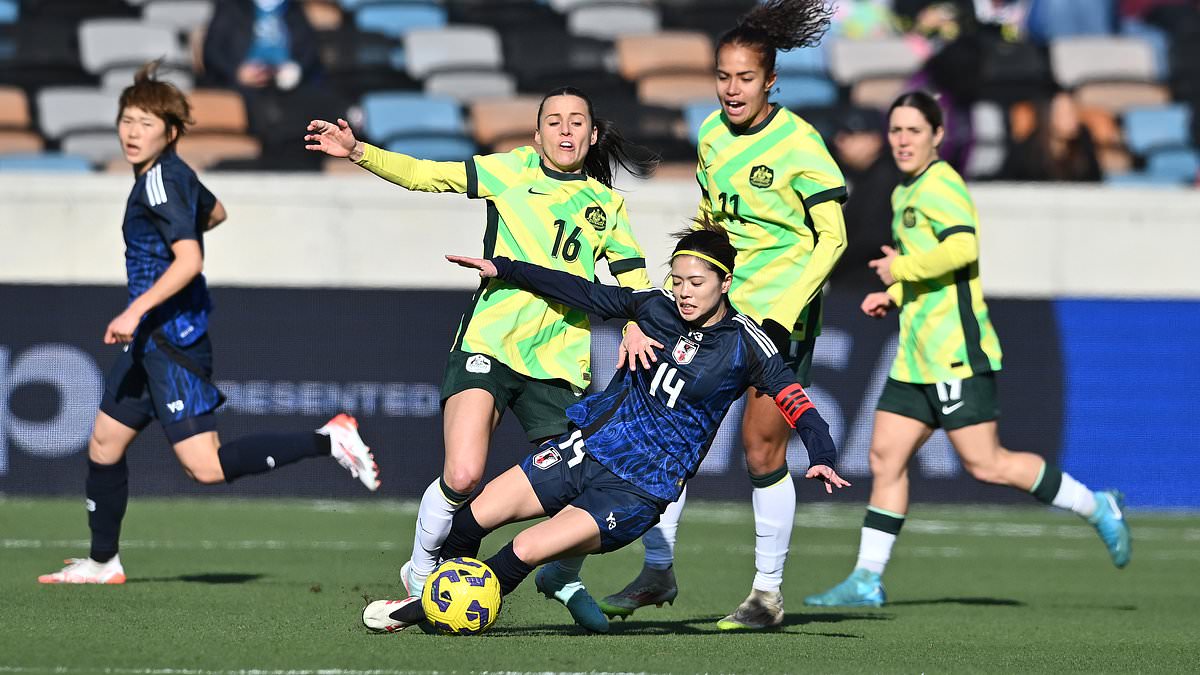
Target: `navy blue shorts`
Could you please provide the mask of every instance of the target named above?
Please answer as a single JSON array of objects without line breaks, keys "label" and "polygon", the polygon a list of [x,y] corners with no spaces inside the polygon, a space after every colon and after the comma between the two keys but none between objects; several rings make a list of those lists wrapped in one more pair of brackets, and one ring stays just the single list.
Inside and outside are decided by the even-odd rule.
[{"label": "navy blue shorts", "polygon": [[655,497],[616,475],[587,454],[580,430],[574,429],[565,434],[542,444],[538,450],[524,459],[521,465],[547,515],[553,515],[570,505],[588,512],[598,525],[601,537],[601,553],[613,552],[638,539],[658,522],[661,513],[670,502]]},{"label": "navy blue shorts", "polygon": [[216,428],[214,412],[224,401],[224,397],[212,381],[212,348],[207,334],[184,348],[173,344],[155,332],[148,340],[140,337],[125,348],[109,372],[100,410],[124,425],[140,431],[157,418],[172,444]]}]

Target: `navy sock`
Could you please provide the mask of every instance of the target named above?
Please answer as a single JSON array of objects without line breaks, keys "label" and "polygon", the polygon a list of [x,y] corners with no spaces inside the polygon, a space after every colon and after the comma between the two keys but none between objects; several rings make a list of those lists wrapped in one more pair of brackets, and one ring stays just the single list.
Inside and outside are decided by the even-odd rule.
[{"label": "navy sock", "polygon": [[117,556],[121,524],[126,511],[128,499],[128,468],[124,457],[113,465],[98,464],[88,459],[88,472],[85,485],[89,526],[92,535],[90,557],[97,562],[106,562]]},{"label": "navy sock", "polygon": [[473,514],[472,506],[469,504],[457,511],[453,519],[451,530],[442,546],[440,554],[443,559],[466,557],[477,558],[482,540],[490,531],[480,526]]},{"label": "navy sock", "polygon": [[532,572],[535,567],[524,562],[514,553],[512,541],[485,562],[496,575],[500,583],[502,595],[506,595],[510,593]]},{"label": "navy sock", "polygon": [[306,458],[331,455],[330,437],[315,433],[262,434],[245,437],[220,445],[218,456],[226,482],[230,482],[242,476],[262,473]]}]

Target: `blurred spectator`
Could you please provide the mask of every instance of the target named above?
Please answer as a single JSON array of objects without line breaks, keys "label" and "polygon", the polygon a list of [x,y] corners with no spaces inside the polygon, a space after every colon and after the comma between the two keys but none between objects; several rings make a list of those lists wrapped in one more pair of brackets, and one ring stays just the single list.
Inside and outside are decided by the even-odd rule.
[{"label": "blurred spectator", "polygon": [[835,37],[856,40],[878,39],[895,35],[897,31],[897,21],[889,6],[889,0],[845,0],[836,5],[834,14],[831,21],[831,35]]},{"label": "blurred spectator", "polygon": [[218,0],[206,34],[203,52],[206,85],[240,90],[246,102],[251,130],[263,143],[263,158],[244,168],[277,170],[318,169],[320,164],[319,158],[305,151],[299,138],[309,119],[343,117],[345,108],[335,95],[321,85],[321,67],[316,36],[299,1],[292,0]]},{"label": "blurred spectator", "polygon": [[1088,129],[1081,121],[1079,110],[1072,96],[1066,92],[1060,92],[1051,99],[1037,104],[1035,130],[1026,138],[1013,144],[1008,153],[1001,177],[1006,180],[1025,181],[1100,181],[1101,173],[1094,142]]},{"label": "blurred spectator", "polygon": [[887,149],[885,138],[885,119],[880,111],[863,108],[852,108],[840,116],[838,128],[833,139],[833,154],[846,179],[849,197],[843,208],[848,234],[848,247],[832,276],[835,282],[857,288],[875,288],[878,278],[866,263],[879,257],[880,246],[891,243],[891,194],[899,179],[899,173]]}]

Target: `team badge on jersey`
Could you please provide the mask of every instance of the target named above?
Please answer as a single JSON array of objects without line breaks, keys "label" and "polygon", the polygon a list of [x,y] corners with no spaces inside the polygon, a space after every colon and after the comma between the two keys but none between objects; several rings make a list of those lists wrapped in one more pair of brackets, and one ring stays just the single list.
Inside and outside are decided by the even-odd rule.
[{"label": "team badge on jersey", "polygon": [[606,215],[601,207],[593,206],[587,208],[584,213],[585,220],[597,231],[602,231],[606,229],[607,223]]},{"label": "team badge on jersey", "polygon": [[914,207],[908,207],[904,209],[902,216],[902,222],[905,228],[913,228],[916,224],[916,213]]},{"label": "team badge on jersey", "polygon": [[535,454],[532,461],[533,466],[542,470],[546,470],[560,462],[562,458],[560,454],[555,448],[551,447]]},{"label": "team badge on jersey", "polygon": [[688,364],[692,361],[698,350],[699,345],[684,337],[680,337],[672,352],[672,356],[678,365],[684,365]]},{"label": "team badge on jersey", "polygon": [[479,374],[485,374],[490,372],[491,368],[491,362],[486,356],[479,354],[475,354],[468,358],[465,365],[465,369],[469,372]]},{"label": "team badge on jersey", "polygon": [[756,165],[751,169],[749,177],[749,183],[754,187],[762,189],[768,188],[772,184],[774,176],[773,168],[763,165]]}]

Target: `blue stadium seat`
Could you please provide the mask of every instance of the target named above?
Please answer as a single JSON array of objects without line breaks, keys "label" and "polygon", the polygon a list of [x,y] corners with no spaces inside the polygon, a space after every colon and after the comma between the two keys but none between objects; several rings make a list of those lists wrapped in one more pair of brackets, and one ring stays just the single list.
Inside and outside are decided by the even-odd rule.
[{"label": "blue stadium seat", "polygon": [[835,84],[825,77],[808,75],[779,75],[776,85],[779,91],[772,98],[783,106],[790,108],[823,107],[830,106],[836,103],[838,98],[838,90]]},{"label": "blue stadium seat", "polygon": [[381,144],[387,144],[400,138],[431,136],[466,138],[467,132],[460,106],[454,99],[409,92],[375,92],[365,95],[362,102],[365,119],[365,131],[368,137]]},{"label": "blue stadium seat", "polygon": [[1181,182],[1190,184],[1194,182],[1200,172],[1200,151],[1190,148],[1175,148],[1155,152],[1150,154],[1147,161],[1146,174],[1168,181]]},{"label": "blue stadium seat", "polygon": [[19,16],[19,8],[17,0],[0,0],[0,24],[9,24],[16,23]]},{"label": "blue stadium seat", "polygon": [[1123,19],[1119,30],[1121,35],[1140,38],[1150,45],[1154,53],[1157,81],[1167,81],[1169,73],[1169,39],[1167,33],[1162,29],[1147,23],[1134,19]]},{"label": "blue stadium seat", "polygon": [[88,160],[82,156],[56,153],[39,153],[37,154],[22,154],[0,155],[0,172],[40,173],[45,172],[59,173],[66,172],[90,172],[92,167]]},{"label": "blue stadium seat", "polygon": [[1126,173],[1105,175],[1103,182],[1106,186],[1119,187],[1177,187],[1180,182],[1176,180],[1169,180],[1143,172],[1134,171]]},{"label": "blue stadium seat", "polygon": [[718,108],[717,102],[703,101],[688,104],[684,109],[683,113],[685,122],[687,126],[689,134],[689,140],[695,143],[698,138],[700,128],[703,123],[712,112]]},{"label": "blue stadium seat", "polygon": [[821,46],[812,48],[802,48],[789,51],[782,51],[777,54],[776,69],[780,75],[826,75],[828,71],[828,63],[825,51]]},{"label": "blue stadium seat", "polygon": [[476,153],[475,143],[466,137],[407,137],[386,144],[386,149],[419,158],[440,161],[457,161],[466,160]]},{"label": "blue stadium seat", "polygon": [[356,26],[360,30],[378,33],[399,39],[412,28],[439,28],[447,25],[447,13],[445,9],[434,4],[394,3],[386,4],[370,4],[362,6],[355,15]]},{"label": "blue stadium seat", "polygon": [[1027,22],[1030,36],[1035,42],[1046,43],[1058,38],[1076,36],[1110,34],[1116,3],[1093,0],[1032,0],[1027,15]]},{"label": "blue stadium seat", "polygon": [[1156,149],[1162,149],[1189,145],[1190,127],[1192,111],[1187,104],[1176,104],[1158,107],[1135,108],[1124,112],[1123,129],[1126,145],[1135,154],[1144,155]]}]

